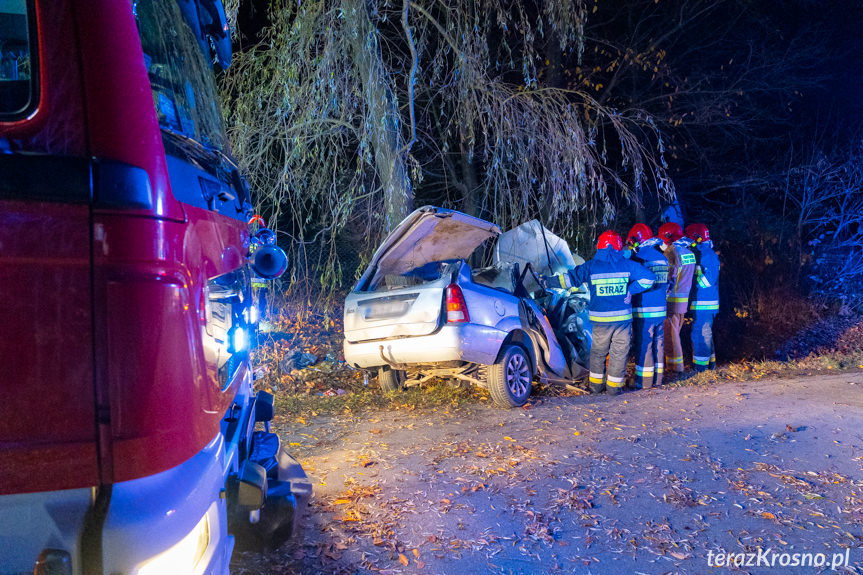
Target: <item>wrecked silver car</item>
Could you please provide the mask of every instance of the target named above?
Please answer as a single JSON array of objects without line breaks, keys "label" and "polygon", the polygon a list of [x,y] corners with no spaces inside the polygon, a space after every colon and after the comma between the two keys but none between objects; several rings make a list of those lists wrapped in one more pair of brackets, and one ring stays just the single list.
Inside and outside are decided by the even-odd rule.
[{"label": "wrecked silver car", "polygon": [[377,368],[380,385],[386,392],[422,383],[434,377],[455,378],[488,388],[494,403],[506,407],[522,406],[527,400],[534,380],[555,384],[570,384],[584,377],[590,346],[590,326],[587,316],[588,295],[585,290],[551,290],[542,288],[537,277],[560,272],[584,261],[572,255],[567,244],[534,220],[504,233],[492,223],[449,209],[426,206],[411,213],[385,240],[371,259],[370,265],[346,299],[344,313],[345,361],[357,368]]}]

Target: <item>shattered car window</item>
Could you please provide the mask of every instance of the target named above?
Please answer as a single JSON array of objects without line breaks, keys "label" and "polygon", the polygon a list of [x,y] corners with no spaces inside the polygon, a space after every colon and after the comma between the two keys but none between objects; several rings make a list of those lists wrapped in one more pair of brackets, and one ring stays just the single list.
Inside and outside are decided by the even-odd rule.
[{"label": "shattered car window", "polygon": [[403,274],[385,274],[379,280],[369,291],[377,292],[394,290],[409,287],[419,286],[437,281],[445,276],[451,275],[454,270],[456,265],[459,260],[450,260],[441,262],[430,262],[419,267],[413,269]]}]

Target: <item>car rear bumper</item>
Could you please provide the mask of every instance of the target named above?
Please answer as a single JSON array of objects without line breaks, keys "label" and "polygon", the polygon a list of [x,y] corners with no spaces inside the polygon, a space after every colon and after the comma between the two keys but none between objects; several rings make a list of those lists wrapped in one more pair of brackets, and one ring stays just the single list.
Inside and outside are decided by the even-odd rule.
[{"label": "car rear bumper", "polygon": [[345,339],[344,348],[345,359],[348,364],[361,368],[376,367],[394,363],[399,364],[433,364],[451,361],[461,361],[489,365],[493,364],[508,333],[492,327],[476,324],[466,324],[446,325],[431,335],[351,343]]}]

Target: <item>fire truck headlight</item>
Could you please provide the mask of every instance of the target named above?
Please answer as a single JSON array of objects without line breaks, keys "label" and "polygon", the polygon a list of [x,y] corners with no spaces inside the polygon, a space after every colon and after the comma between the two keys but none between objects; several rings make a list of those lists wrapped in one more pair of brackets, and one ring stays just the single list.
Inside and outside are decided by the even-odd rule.
[{"label": "fire truck headlight", "polygon": [[238,353],[246,350],[248,342],[246,331],[243,327],[237,326],[230,331],[229,348],[229,353]]},{"label": "fire truck headlight", "polygon": [[177,543],[166,551],[146,561],[137,571],[137,575],[187,575],[200,573],[204,565],[199,565],[206,552],[210,542],[209,513],[206,513],[193,530]]}]

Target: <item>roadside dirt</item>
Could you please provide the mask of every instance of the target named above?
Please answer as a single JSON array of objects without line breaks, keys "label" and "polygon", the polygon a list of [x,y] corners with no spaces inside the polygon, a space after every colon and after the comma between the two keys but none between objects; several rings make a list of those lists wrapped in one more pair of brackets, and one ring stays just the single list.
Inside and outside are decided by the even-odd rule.
[{"label": "roadside dirt", "polygon": [[[708,552],[757,552],[759,548],[792,553],[844,553],[847,547],[850,565],[838,572],[863,573],[863,372],[797,379],[717,384],[707,387],[680,387],[628,393],[621,397],[544,397],[527,408],[507,411],[483,405],[420,411],[375,411],[359,416],[276,421],[275,430],[314,480],[315,492],[301,535],[272,553],[238,555],[232,566],[232,575],[270,574],[373,573],[400,574],[515,573],[774,573],[778,567],[709,567]],[[828,568],[785,568],[786,573],[833,572]]]}]

